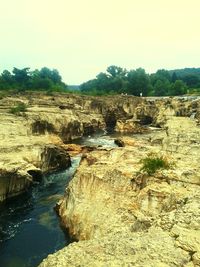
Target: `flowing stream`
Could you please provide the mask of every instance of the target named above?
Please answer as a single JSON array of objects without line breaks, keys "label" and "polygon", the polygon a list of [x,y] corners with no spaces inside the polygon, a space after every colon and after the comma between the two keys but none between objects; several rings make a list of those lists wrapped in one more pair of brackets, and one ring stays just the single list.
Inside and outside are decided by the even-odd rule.
[{"label": "flowing stream", "polygon": [[[0,267],[35,267],[49,254],[53,253],[72,242],[67,233],[62,230],[59,224],[59,220],[53,208],[58,200],[63,196],[66,185],[72,177],[78,165],[81,158],[80,156],[72,157],[72,165],[69,169],[46,176],[42,184],[34,187],[29,192],[7,201],[0,206]],[[76,142],[89,146],[97,145],[107,147],[111,147],[115,146],[114,141],[107,136],[90,136],[92,137],[82,138]]]}]

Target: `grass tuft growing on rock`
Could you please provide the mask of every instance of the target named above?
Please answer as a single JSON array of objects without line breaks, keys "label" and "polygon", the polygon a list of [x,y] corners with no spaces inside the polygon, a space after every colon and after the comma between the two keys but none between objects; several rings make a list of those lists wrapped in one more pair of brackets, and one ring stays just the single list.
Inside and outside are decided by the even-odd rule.
[{"label": "grass tuft growing on rock", "polygon": [[146,158],[142,159],[141,162],[143,165],[140,170],[140,171],[145,172],[149,175],[152,175],[158,171],[158,170],[163,169],[167,169],[171,166],[170,165],[168,161],[164,156],[160,156],[156,154],[149,154]]},{"label": "grass tuft growing on rock", "polygon": [[27,106],[23,103],[19,103],[17,106],[13,107],[10,109],[10,113],[17,115],[20,115],[21,112],[26,112],[27,110]]}]

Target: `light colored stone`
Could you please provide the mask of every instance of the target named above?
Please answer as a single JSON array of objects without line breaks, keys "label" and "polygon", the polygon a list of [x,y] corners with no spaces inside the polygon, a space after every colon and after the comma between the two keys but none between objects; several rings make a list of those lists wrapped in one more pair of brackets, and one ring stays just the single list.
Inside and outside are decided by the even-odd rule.
[{"label": "light colored stone", "polygon": [[[141,132],[149,123],[153,126],[166,127],[166,132],[152,133],[142,139],[135,145],[112,149],[104,149],[84,154],[83,158],[74,178],[70,183],[63,199],[59,201],[60,206],[59,211],[64,226],[69,229],[70,233],[81,241],[74,243],[50,256],[40,264],[44,267],[57,266],[61,267],[70,266],[103,266],[134,266],[138,267],[149,266],[177,267],[184,266],[199,266],[199,241],[197,237],[200,228],[199,193],[200,172],[199,161],[199,129],[196,123],[199,123],[199,100],[194,103],[189,100],[173,98],[158,99],[154,98],[120,97],[96,97],[65,95],[46,96],[37,93],[14,97],[8,97],[0,100],[0,112],[1,124],[0,133],[1,179],[1,201],[7,196],[16,195],[26,190],[33,178],[27,171],[44,172],[58,168],[60,160],[54,161],[55,156],[51,157],[50,151],[59,151],[62,155],[67,142],[100,129],[115,128],[123,132]],[[140,174],[141,160],[151,152],[170,155],[175,164],[168,170],[162,170],[151,176]],[[27,113],[16,116],[8,113],[10,108],[20,102],[26,103],[28,107]],[[48,165],[50,158],[52,164]]]},{"label": "light colored stone", "polygon": [[[149,145],[127,146],[109,150],[93,151],[85,155],[74,177],[67,188],[64,199],[60,203],[59,213],[63,223],[72,235],[81,241],[74,243],[50,256],[41,263],[39,267],[50,267],[55,265],[60,267],[69,266],[134,266],[138,267],[151,266],[186,267],[199,266],[200,206],[200,188],[198,184],[184,175],[193,169],[192,176],[198,175],[199,169],[193,155],[189,156],[181,153],[174,154],[173,151],[166,151],[165,147],[166,141],[173,146],[173,139],[167,134],[163,134],[163,147],[158,144],[154,146]],[[141,167],[141,159],[147,156],[150,151],[165,155],[173,163],[168,170],[162,170],[150,176],[143,174],[138,175]],[[173,132],[173,125],[183,124],[186,119],[186,125],[191,125],[187,118],[172,118],[168,118],[169,132]],[[189,145],[182,139],[176,140],[176,146],[181,147]],[[197,125],[192,123],[195,132]],[[180,135],[184,130],[180,127]],[[187,127],[183,129],[187,132]]]}]

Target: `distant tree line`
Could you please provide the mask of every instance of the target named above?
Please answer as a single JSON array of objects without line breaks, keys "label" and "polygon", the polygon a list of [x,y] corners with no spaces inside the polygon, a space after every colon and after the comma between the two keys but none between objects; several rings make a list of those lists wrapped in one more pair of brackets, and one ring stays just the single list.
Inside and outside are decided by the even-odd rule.
[{"label": "distant tree line", "polygon": [[24,69],[13,68],[13,69],[12,73],[7,70],[4,70],[0,76],[0,90],[17,90],[21,91],[28,90],[46,90],[61,91],[67,89],[67,85],[63,82],[62,83],[62,78],[57,70],[55,69],[52,70],[46,67],[44,67],[39,70],[37,69],[33,71],[30,71],[30,68],[22,68]]},{"label": "distant tree line", "polygon": [[157,96],[182,95],[195,88],[197,89],[200,88],[200,69],[185,69],[173,71],[169,71],[164,69],[159,70],[153,74],[147,74],[144,69],[140,68],[133,70],[128,71],[120,67],[112,65],[108,67],[105,73],[102,72],[97,75],[95,79],[90,80],[84,83],[80,87],[82,92],[84,93],[100,95],[106,94],[125,93],[133,95],[138,96],[142,93],[143,96]]},{"label": "distant tree line", "polygon": [[0,76],[0,90],[17,90],[21,91],[30,90],[61,91],[65,91],[75,93],[79,93],[95,95],[116,94],[128,94],[138,96],[142,93],[143,96],[167,96],[182,95],[186,93],[191,93],[195,92],[200,93],[200,68],[189,68],[173,70],[168,71],[164,69],[159,70],[155,73],[151,74],[147,74],[143,68],[139,68],[135,70],[127,70],[118,66],[112,65],[107,68],[106,72],[102,72],[97,75],[95,79],[90,80],[78,86],[67,86],[62,80],[62,78],[57,69],[50,69],[46,67],[32,71],[28,68],[19,69],[17,68],[13,68],[12,73],[5,69]]}]

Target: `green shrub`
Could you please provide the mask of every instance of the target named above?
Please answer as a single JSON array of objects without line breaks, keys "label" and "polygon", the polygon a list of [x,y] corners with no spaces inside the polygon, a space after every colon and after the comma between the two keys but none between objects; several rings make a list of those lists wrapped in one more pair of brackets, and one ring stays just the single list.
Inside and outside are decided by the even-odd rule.
[{"label": "green shrub", "polygon": [[164,156],[159,156],[155,154],[150,154],[145,158],[140,161],[144,164],[143,165],[140,170],[141,171],[145,172],[149,175],[153,175],[157,170],[162,169],[168,169],[169,167],[169,163],[166,158],[162,157]]},{"label": "green shrub", "polygon": [[26,112],[27,110],[27,106],[23,103],[19,103],[17,106],[13,107],[10,109],[10,113],[17,115],[20,115],[21,112]]}]

